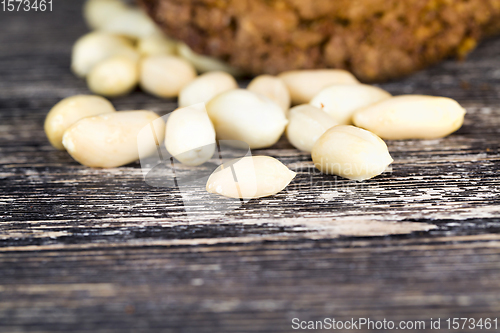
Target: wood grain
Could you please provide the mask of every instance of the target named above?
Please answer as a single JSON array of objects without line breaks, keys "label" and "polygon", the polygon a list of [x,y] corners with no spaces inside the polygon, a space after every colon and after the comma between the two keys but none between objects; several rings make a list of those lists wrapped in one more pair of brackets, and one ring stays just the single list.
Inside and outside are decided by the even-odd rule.
[{"label": "wood grain", "polygon": [[[453,317],[500,317],[500,61],[500,38],[484,42],[464,63],[451,60],[402,80],[380,85],[394,94],[416,93],[454,97],[467,109],[465,125],[456,133],[441,140],[389,141],[388,146],[395,161],[391,172],[362,183],[320,174],[313,167],[310,156],[294,149],[283,139],[273,148],[252,152],[276,157],[299,175],[284,191],[272,197],[252,200],[223,214],[211,208],[217,200],[199,203],[205,193],[193,184],[184,189],[196,205],[189,205],[178,188],[149,186],[144,182],[139,162],[118,169],[89,169],[78,164],[65,153],[52,149],[43,132],[43,121],[48,110],[63,97],[88,92],[85,83],[69,71],[71,44],[88,30],[81,19],[81,1],[54,1],[53,13],[0,13],[0,224],[0,332],[291,332],[292,319],[321,320],[326,317],[344,319],[363,317],[375,320],[424,320]],[[161,100],[137,91],[126,97],[111,100],[118,110],[149,109],[164,115],[176,108],[176,100]]]}]

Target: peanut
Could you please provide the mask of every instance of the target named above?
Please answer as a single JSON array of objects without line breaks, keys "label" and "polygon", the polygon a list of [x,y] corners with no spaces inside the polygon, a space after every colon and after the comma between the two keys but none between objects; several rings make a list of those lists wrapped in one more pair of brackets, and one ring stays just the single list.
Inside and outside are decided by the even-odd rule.
[{"label": "peanut", "polygon": [[321,136],[315,144],[312,150],[312,157],[315,167],[324,173],[338,175],[345,178],[356,180],[364,180],[375,177],[383,172],[393,161],[389,153],[387,146],[384,141],[374,134],[363,129],[348,125],[339,125],[331,128]]},{"label": "peanut", "polygon": [[109,97],[114,97],[124,95],[128,93],[134,89],[138,83],[139,74],[137,61],[131,60],[130,58],[121,56],[116,56],[107,59],[97,64],[90,72],[87,77],[87,83],[90,90],[97,94]]},{"label": "peanut", "polygon": [[209,193],[217,194],[232,198],[240,198],[249,199],[270,196],[278,193],[284,189],[293,179],[297,174],[290,170],[278,160],[271,157],[263,156],[250,156],[238,159],[223,164],[216,169],[209,178],[207,182],[206,189]]},{"label": "peanut", "polygon": [[63,145],[71,156],[77,161],[82,164],[90,167],[111,168],[128,164],[135,161],[139,158],[139,149],[142,157],[157,151],[157,146],[154,141],[146,141],[138,143],[138,135],[145,126],[151,126],[155,133],[155,136],[159,142],[163,141],[165,132],[165,122],[153,112],[149,111],[122,111],[113,113],[84,118],[72,125],[63,135]]},{"label": "peanut", "polygon": [[235,77],[240,77],[243,73],[239,70],[215,58],[198,54],[193,51],[184,43],[180,42],[178,45],[178,52],[181,57],[193,64],[198,72],[203,73],[213,71],[222,71],[226,72]]},{"label": "peanut", "polygon": [[414,139],[434,139],[444,137],[456,131],[462,126],[466,111],[455,101],[449,98],[417,95],[405,95],[391,98],[359,110],[354,113],[353,120],[355,125],[369,130],[383,138],[391,140]]},{"label": "peanut", "polygon": [[123,37],[113,35],[101,32],[93,32],[80,37],[73,47],[71,68],[76,75],[80,77],[86,77],[95,65],[113,56],[120,55],[124,56],[136,61],[139,59],[139,55],[129,40]]},{"label": "peanut", "polygon": [[62,139],[64,132],[72,125],[81,119],[91,116],[102,114],[115,112],[115,109],[111,103],[103,97],[88,95],[76,95],[64,99],[56,104],[49,112],[45,119],[44,128],[46,134],[51,144],[56,148],[60,150],[64,150]]},{"label": "peanut", "polygon": [[89,27],[93,29],[99,29],[106,24],[109,20],[118,15],[122,12],[127,10],[129,8],[122,1],[118,0],[89,0],[85,2],[84,9],[84,17]]},{"label": "peanut", "polygon": [[324,89],[311,100],[310,104],[323,110],[340,124],[352,124],[352,115],[356,110],[389,98],[392,97],[389,93],[384,90],[373,86],[361,84],[351,84],[347,85],[333,85]]},{"label": "peanut", "polygon": [[291,108],[289,115],[289,123],[286,130],[286,134],[289,141],[296,148],[310,153],[316,141],[330,128],[339,124],[326,113],[311,105],[305,104]]},{"label": "peanut", "polygon": [[278,75],[284,82],[288,89],[291,97],[292,103],[295,105],[309,103],[313,97],[326,87],[335,84],[358,84],[359,82],[352,74],[344,70],[334,69],[320,69],[316,70],[296,70],[284,72]]},{"label": "peanut", "polygon": [[156,55],[158,56],[145,57],[140,64],[140,83],[142,88],[146,91],[158,97],[168,98],[177,97],[181,90],[188,84],[195,79],[197,74],[193,66],[185,60],[179,57],[164,55]]},{"label": "peanut", "polygon": [[194,166],[201,165],[210,159],[213,155],[215,150],[216,136],[214,128],[210,120],[203,104],[199,104],[173,111],[167,120],[166,129],[165,144],[167,151],[183,164]]},{"label": "peanut", "polygon": [[207,102],[219,94],[226,91],[238,88],[236,80],[226,72],[219,71],[217,72],[208,72],[199,76],[183,88],[180,92],[178,101],[179,103],[179,107],[184,107],[195,104]]},{"label": "peanut", "polygon": [[251,149],[263,148],[271,146],[278,141],[283,133],[288,122],[281,108],[275,103],[266,97],[243,89],[234,89],[218,95],[207,104],[207,112],[214,125],[217,135],[220,140],[238,140],[247,143]]},{"label": "peanut", "polygon": [[283,80],[277,77],[269,75],[260,75],[253,79],[249,84],[247,88],[249,90],[263,95],[269,98],[278,104],[283,110],[287,114],[290,107],[291,101],[290,94]]},{"label": "peanut", "polygon": [[149,36],[144,37],[139,39],[137,46],[138,52],[143,56],[166,55],[175,55],[177,52],[177,42],[164,36],[164,35],[160,33],[156,33]]}]

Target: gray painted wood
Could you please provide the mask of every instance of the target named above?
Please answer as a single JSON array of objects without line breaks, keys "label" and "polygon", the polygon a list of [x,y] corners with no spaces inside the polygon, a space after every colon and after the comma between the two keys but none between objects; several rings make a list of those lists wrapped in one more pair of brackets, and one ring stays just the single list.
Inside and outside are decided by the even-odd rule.
[{"label": "gray painted wood", "polygon": [[[448,96],[457,99],[468,111],[463,129],[443,140],[389,141],[388,145],[395,162],[391,172],[361,184],[315,172],[309,155],[294,150],[283,138],[275,147],[253,152],[276,157],[299,174],[290,186],[276,196],[250,201],[222,216],[208,210],[206,205],[192,206],[187,214],[179,190],[150,187],[144,182],[139,163],[115,169],[103,170],[85,168],[50,146],[43,132],[43,119],[50,108],[63,97],[88,92],[85,83],[69,71],[71,44],[87,30],[81,18],[81,1],[54,1],[54,13],[0,13],[0,332],[290,332],[293,318],[318,321],[326,317],[345,319],[363,317],[375,320],[427,320],[439,317],[496,317],[500,311],[500,152],[500,38],[484,42],[464,63],[451,60],[402,80],[380,85],[394,94],[411,93]],[[176,100],[161,100],[137,91],[126,97],[112,100],[118,110],[149,109],[163,115],[176,108]],[[187,187],[192,199],[204,195],[198,188]]]}]

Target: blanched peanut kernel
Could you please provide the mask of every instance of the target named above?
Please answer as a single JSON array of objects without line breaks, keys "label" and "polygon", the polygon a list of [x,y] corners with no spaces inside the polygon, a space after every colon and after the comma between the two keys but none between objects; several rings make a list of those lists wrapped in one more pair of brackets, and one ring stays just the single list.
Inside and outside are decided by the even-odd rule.
[{"label": "blanched peanut kernel", "polygon": [[375,177],[383,172],[393,161],[388,151],[387,145],[376,135],[368,131],[352,126],[344,125],[340,125],[331,128],[321,136],[315,144],[312,151],[312,157],[315,167],[324,173],[338,175],[345,178],[356,180],[363,180]]},{"label": "blanched peanut kernel", "polygon": [[240,198],[249,199],[270,196],[278,193],[284,189],[293,179],[297,174],[290,170],[278,160],[271,157],[263,156],[254,156],[233,160],[218,167],[209,178],[207,182],[206,188],[208,192],[221,195],[232,198]]},{"label": "blanched peanut kernel", "polygon": [[101,32],[92,32],[78,39],[73,48],[72,55],[72,62],[71,67],[75,74],[81,77],[86,77],[95,65],[113,56],[121,55],[136,61],[139,59],[139,55],[135,50],[131,42],[125,38]]},{"label": "blanched peanut kernel", "polygon": [[144,37],[139,40],[137,46],[139,53],[143,56],[166,55],[175,55],[177,51],[177,42],[166,37],[160,33],[156,33],[149,36]]},{"label": "blanched peanut kernel", "polygon": [[359,82],[352,74],[344,70],[334,69],[320,69],[316,70],[296,70],[284,72],[278,75],[285,83],[289,91],[293,105],[309,103],[313,97],[326,87],[335,84],[358,84]]},{"label": "blanched peanut kernel", "polygon": [[284,111],[286,115],[290,107],[291,101],[290,94],[283,80],[277,77],[269,75],[260,75],[253,79],[248,85],[247,89],[254,92],[265,96],[276,102]]},{"label": "blanched peanut kernel", "polygon": [[238,88],[237,82],[230,74],[220,71],[215,72],[208,72],[199,76],[187,85],[180,91],[178,103],[179,103],[179,107],[184,107],[200,103],[206,103],[219,94],[226,91]]},{"label": "blanched peanut kernel", "polygon": [[177,97],[180,91],[188,84],[195,79],[197,74],[193,66],[185,60],[179,57],[163,55],[158,55],[145,58],[140,62],[140,83],[142,88],[148,92],[159,97],[168,98]]},{"label": "blanched peanut kernel", "polygon": [[226,72],[235,77],[238,77],[242,75],[241,71],[215,58],[198,54],[192,51],[185,43],[179,42],[178,47],[178,52],[180,56],[191,63],[195,67],[198,72],[203,73],[213,71],[222,71]]},{"label": "blanched peanut kernel", "polygon": [[110,33],[135,38],[140,38],[152,35],[158,31],[158,29],[153,21],[148,15],[138,8],[129,7],[125,10],[122,10],[108,18],[99,28],[101,30]]},{"label": "blanched peanut kernel", "polygon": [[[153,112],[147,111],[122,111],[91,117],[85,118],[72,125],[64,134],[63,139],[63,144],[67,151],[75,160],[84,165],[91,167],[111,168],[128,164],[135,161],[139,158],[138,139],[138,135],[144,127],[149,125],[154,129],[155,135],[159,142],[163,141],[165,132],[165,122]],[[154,141],[150,141],[141,143],[141,156],[146,156],[157,151],[157,146]]]},{"label": "blanched peanut kernel", "polygon": [[243,89],[234,89],[218,95],[207,104],[207,112],[214,125],[217,135],[220,140],[239,140],[247,143],[251,149],[263,148],[271,146],[277,142],[283,133],[288,122],[281,108],[275,103],[266,97]]},{"label": "blanched peanut kernel", "polygon": [[124,95],[128,93],[135,88],[138,83],[139,74],[137,61],[131,60],[130,58],[121,56],[116,56],[107,59],[97,64],[90,72],[87,78],[87,83],[90,90],[97,94],[109,97],[114,97]]},{"label": "blanched peanut kernel", "polygon": [[99,29],[104,26],[107,22],[115,16],[120,15],[120,13],[127,10],[128,6],[124,4],[122,0],[87,0],[84,6],[84,17],[89,27],[93,29]]},{"label": "blanched peanut kernel", "polygon": [[215,140],[216,136],[214,128],[210,120],[203,104],[199,104],[173,111],[167,121],[166,128],[165,145],[168,152],[183,164],[194,166],[200,165],[206,162],[213,156],[215,149]]},{"label": "blanched peanut kernel", "polygon": [[382,89],[373,86],[361,84],[350,84],[346,85],[333,85],[324,89],[311,100],[310,104],[323,110],[340,124],[352,124],[352,116],[355,111],[360,108],[365,107],[378,102],[392,97],[389,93]]},{"label": "blanched peanut kernel", "polygon": [[76,122],[83,118],[108,113],[115,112],[115,109],[111,103],[103,97],[88,95],[77,95],[64,99],[55,105],[49,112],[45,120],[44,128],[47,136],[51,144],[56,148],[63,151],[65,149],[62,143],[62,138],[65,131]]},{"label": "blanched peanut kernel", "polygon": [[291,108],[288,116],[289,122],[286,130],[286,134],[289,141],[294,147],[303,151],[311,152],[312,149],[316,141],[330,128],[338,124],[328,114],[313,106],[308,104],[305,104]]},{"label": "blanched peanut kernel", "polygon": [[404,96],[398,96],[378,103],[359,110],[354,114],[353,119],[355,125],[369,130],[383,138],[392,140],[409,139],[433,139],[445,137],[459,129],[462,125],[464,120],[465,110],[455,101],[449,98],[417,95],[408,95]]}]

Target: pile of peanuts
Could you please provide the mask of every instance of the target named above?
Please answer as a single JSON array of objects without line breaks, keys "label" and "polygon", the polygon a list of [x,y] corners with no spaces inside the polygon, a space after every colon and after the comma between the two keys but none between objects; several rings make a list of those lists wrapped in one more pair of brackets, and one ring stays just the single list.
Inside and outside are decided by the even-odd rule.
[{"label": "pile of peanuts", "polygon": [[[151,111],[116,111],[110,102],[101,96],[81,95],[67,98],[55,105],[46,118],[45,131],[52,145],[59,149],[66,149],[75,160],[89,167],[116,167],[130,163],[146,155],[155,153],[158,145],[164,142],[167,151],[181,163],[191,166],[199,166],[214,157],[216,139],[244,141],[252,150],[272,147],[285,132],[289,142],[299,150],[311,153],[313,163],[321,172],[359,181],[372,178],[384,172],[393,161],[384,140],[433,139],[445,137],[460,128],[464,122],[465,111],[457,102],[449,98],[418,95],[393,96],[380,88],[362,84],[348,71],[333,69],[288,71],[277,76],[263,75],[254,78],[246,89],[240,89],[229,68],[208,71],[198,77],[190,62],[171,55],[145,55],[140,62],[138,76],[143,89],[162,97],[178,97],[179,108],[171,113],[166,123]],[[208,192],[234,198],[257,198],[276,194],[285,188],[296,175],[278,160],[268,156],[252,156],[224,163],[209,177],[206,187]],[[127,70],[112,72],[133,59],[134,50],[124,38],[97,31],[76,43],[72,70],[80,74],[87,73],[88,84],[94,92],[98,93],[104,84],[106,91],[130,90],[132,83],[124,84]],[[109,12],[101,18],[92,13],[95,7],[106,5],[111,13],[119,0],[88,0],[86,7],[86,14],[90,23],[107,31],[116,31],[125,26],[133,32],[149,30],[132,24],[125,24],[119,19],[109,21]],[[95,39],[107,38],[106,50],[101,52],[85,51],[86,38]],[[142,129],[149,124],[155,135],[154,140],[138,140]],[[162,46],[142,47],[149,50],[168,49],[169,41]],[[112,57],[104,53],[117,51]],[[114,73],[105,81],[106,73]]]},{"label": "pile of peanuts", "polygon": [[78,77],[85,78],[89,89],[96,94],[108,97],[115,97],[127,94],[140,85],[143,90],[156,96],[163,98],[177,97],[182,87],[195,78],[198,72],[217,71],[224,71],[236,76],[242,74],[238,71],[216,59],[196,54],[184,43],[175,41],[163,35],[150,18],[138,8],[127,5],[120,0],[88,0],[84,7],[84,16],[88,25],[93,31],[83,36],[76,41],[72,51],[72,70]]}]

